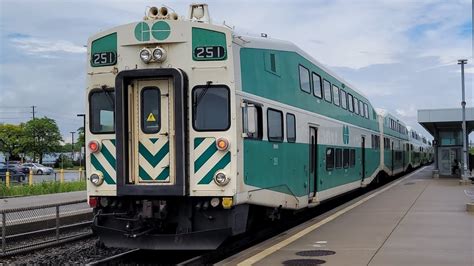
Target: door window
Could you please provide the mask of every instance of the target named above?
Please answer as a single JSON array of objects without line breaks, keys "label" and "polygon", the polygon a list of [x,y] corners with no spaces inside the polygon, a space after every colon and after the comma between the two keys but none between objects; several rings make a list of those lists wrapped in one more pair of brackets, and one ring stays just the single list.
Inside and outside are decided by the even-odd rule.
[{"label": "door window", "polygon": [[161,113],[160,109],[161,105],[160,103],[161,99],[161,93],[158,87],[145,87],[141,92],[141,127],[143,132],[147,134],[158,133],[161,127]]}]

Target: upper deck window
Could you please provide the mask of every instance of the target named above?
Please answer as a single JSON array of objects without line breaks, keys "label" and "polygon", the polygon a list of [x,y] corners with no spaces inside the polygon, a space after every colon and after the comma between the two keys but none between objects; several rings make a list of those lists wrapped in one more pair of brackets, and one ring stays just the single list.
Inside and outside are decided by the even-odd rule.
[{"label": "upper deck window", "polygon": [[340,105],[340,94],[339,90],[340,91],[338,87],[334,85],[332,87],[333,91],[331,92],[333,92],[333,96],[334,104],[338,106]]},{"label": "upper deck window", "polygon": [[317,98],[322,98],[322,90],[321,77],[317,74],[313,72],[312,74],[313,82],[313,92],[314,96],[319,97]]},{"label": "upper deck window", "polygon": [[108,87],[108,89],[94,90],[90,93],[89,98],[90,108],[89,113],[90,129],[91,133],[96,134],[115,133],[114,107],[115,97],[114,91]]},{"label": "upper deck window", "polygon": [[346,92],[343,90],[339,91],[341,92],[341,106],[343,109],[347,109],[347,101]]},{"label": "upper deck window", "polygon": [[308,93],[311,93],[310,80],[310,74],[308,69],[301,65],[299,65],[299,70],[300,88],[301,90]]},{"label": "upper deck window", "polygon": [[325,80],[324,81],[323,85],[324,89],[324,97],[326,101],[331,102],[332,102],[331,87],[331,85],[329,81]]},{"label": "upper deck window", "polygon": [[226,131],[230,126],[230,92],[228,87],[224,85],[206,85],[202,86],[197,86],[193,89],[192,93],[193,127],[196,131]]},{"label": "upper deck window", "polygon": [[354,112],[355,114],[359,114],[359,102],[357,98],[355,96],[354,99]]},{"label": "upper deck window", "polygon": [[349,93],[347,94],[348,98],[348,108],[350,112],[353,112],[354,109],[352,108],[354,108],[353,101],[354,100],[352,95]]}]

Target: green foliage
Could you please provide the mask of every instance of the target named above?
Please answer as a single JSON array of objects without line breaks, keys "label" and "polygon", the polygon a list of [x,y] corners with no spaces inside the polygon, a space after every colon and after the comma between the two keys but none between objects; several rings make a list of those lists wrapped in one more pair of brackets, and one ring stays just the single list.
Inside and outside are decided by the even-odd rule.
[{"label": "green foliage", "polygon": [[10,153],[10,158],[14,160],[19,158],[19,154],[23,152],[24,144],[23,146],[24,135],[23,124],[19,125],[5,124],[0,124],[0,152],[6,153]]},{"label": "green foliage", "polygon": [[41,163],[42,163],[42,158],[44,154],[55,152],[60,150],[60,142],[62,139],[58,126],[54,120],[46,117],[31,120],[26,123],[24,127],[24,131],[25,139],[24,143],[33,153],[38,155]]},{"label": "green foliage", "polygon": [[70,157],[65,155],[66,154],[61,154],[56,161],[54,166],[55,168],[59,168],[68,169],[73,167],[73,162]]},{"label": "green foliage", "polygon": [[85,140],[84,127],[81,127],[77,129],[77,130],[79,134],[78,135],[77,144],[75,144],[75,150],[79,151],[81,147],[84,147],[85,145]]},{"label": "green foliage", "polygon": [[25,196],[38,195],[58,193],[66,192],[79,191],[86,190],[86,184],[85,180],[81,181],[77,181],[61,183],[59,182],[44,182],[36,184],[29,186],[28,184],[24,185],[20,185],[12,186],[8,188],[3,184],[0,185],[0,197],[11,196]]}]

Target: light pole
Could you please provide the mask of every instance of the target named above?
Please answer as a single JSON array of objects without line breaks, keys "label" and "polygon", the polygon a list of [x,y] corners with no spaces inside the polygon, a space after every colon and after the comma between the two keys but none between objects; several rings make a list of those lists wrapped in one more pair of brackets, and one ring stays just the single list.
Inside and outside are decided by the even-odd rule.
[{"label": "light pole", "polygon": [[464,181],[468,181],[467,170],[467,159],[468,161],[467,152],[467,135],[466,128],[465,107],[466,104],[465,99],[465,93],[464,72],[464,65],[467,64],[467,59],[459,59],[457,63],[461,65],[462,97],[462,103],[461,101],[462,109],[462,127],[463,149],[463,159],[462,172],[462,176],[461,176]]},{"label": "light pole", "polygon": [[70,132],[72,135],[72,149],[71,147],[72,151],[72,156],[71,158],[74,163],[74,136],[75,132]]}]

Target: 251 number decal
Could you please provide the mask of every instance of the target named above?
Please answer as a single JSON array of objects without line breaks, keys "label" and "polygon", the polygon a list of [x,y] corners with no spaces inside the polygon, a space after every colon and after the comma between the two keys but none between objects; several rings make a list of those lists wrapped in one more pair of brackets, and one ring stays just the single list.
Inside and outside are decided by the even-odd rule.
[{"label": "251 number decal", "polygon": [[116,56],[115,52],[102,52],[100,53],[94,53],[92,56],[92,66],[105,66],[114,65],[116,62]]},{"label": "251 number decal", "polygon": [[212,60],[221,59],[225,58],[225,51],[224,47],[220,46],[207,46],[205,47],[196,47],[194,51],[194,57],[198,60]]}]

